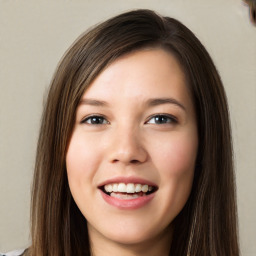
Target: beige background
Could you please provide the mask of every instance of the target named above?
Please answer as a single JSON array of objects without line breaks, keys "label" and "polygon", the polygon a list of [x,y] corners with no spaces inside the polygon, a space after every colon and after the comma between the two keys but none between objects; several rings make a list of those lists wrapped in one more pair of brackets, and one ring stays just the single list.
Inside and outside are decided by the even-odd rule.
[{"label": "beige background", "polygon": [[151,8],[163,14],[177,18],[194,31],[213,57],[223,80],[229,100],[234,141],[237,182],[241,250],[243,256],[256,256],[256,250],[256,157],[256,45],[256,28],[249,22],[248,7],[239,0],[143,0],[75,0],[71,1],[43,0],[0,0],[0,173],[0,251],[23,248],[29,245],[29,221],[30,187],[32,176],[36,144],[44,96],[56,66],[63,53],[78,36],[90,26],[123,11],[139,8]]}]

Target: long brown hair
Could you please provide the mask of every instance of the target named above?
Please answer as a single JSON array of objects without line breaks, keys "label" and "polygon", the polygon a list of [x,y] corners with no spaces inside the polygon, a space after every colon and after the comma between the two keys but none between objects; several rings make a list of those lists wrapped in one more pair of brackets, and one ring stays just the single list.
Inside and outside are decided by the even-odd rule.
[{"label": "long brown hair", "polygon": [[86,220],[77,207],[71,195],[68,184],[65,162],[67,148],[74,124],[76,109],[83,94],[86,89],[100,72],[116,59],[127,53],[147,47],[153,47],[165,49],[175,56],[182,68],[186,77],[188,87],[192,95],[197,114],[199,141],[199,147],[193,185],[191,194],[185,206],[173,222],[174,226],[174,234],[171,243],[170,255],[176,256],[188,255],[192,256],[219,255],[239,255],[237,232],[237,220],[235,188],[232,153],[232,144],[227,101],[221,80],[211,58],[203,46],[190,30],[178,21],[172,18],[159,16],[155,12],[148,10],[136,10],[119,15],[97,26],[79,38],[67,52],[57,68],[51,84],[46,105],[44,111],[38,145],[32,193],[31,212],[31,227],[32,245],[29,251],[29,255],[38,256],[47,255],[51,256],[90,255],[90,246],[87,228]]}]

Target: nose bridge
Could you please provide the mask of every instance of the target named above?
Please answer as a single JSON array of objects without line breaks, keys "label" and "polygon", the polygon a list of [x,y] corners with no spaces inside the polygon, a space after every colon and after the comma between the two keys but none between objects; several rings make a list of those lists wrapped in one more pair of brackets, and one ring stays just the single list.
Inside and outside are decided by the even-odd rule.
[{"label": "nose bridge", "polygon": [[127,124],[119,124],[113,131],[111,142],[111,149],[110,160],[112,163],[117,162],[121,162],[126,164],[133,163],[142,163],[146,161],[147,155],[146,149],[144,148],[142,134],[138,126]]}]

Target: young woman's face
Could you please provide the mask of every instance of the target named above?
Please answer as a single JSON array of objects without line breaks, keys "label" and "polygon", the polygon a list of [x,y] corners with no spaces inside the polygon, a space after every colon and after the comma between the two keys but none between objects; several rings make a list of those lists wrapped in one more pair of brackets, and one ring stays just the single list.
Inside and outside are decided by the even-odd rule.
[{"label": "young woman's face", "polygon": [[125,244],[135,244],[171,236],[171,223],[184,206],[190,194],[193,179],[198,143],[197,126],[195,109],[180,66],[174,57],[169,53],[160,49],[148,49],[135,52],[120,58],[113,63],[101,73],[85,92],[77,109],[76,122],[67,153],[66,160],[68,179],[71,192],[77,205],[88,222],[88,231],[93,243],[95,239]]}]

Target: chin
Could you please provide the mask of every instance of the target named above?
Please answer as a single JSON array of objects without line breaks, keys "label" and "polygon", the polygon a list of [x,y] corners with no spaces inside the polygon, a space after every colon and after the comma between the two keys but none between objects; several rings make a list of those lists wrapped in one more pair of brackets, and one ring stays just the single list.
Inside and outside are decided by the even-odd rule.
[{"label": "chin", "polygon": [[[140,219],[140,221],[137,220],[131,221],[132,219],[120,222],[115,222],[112,226],[110,221],[108,226],[100,225],[98,230],[96,232],[105,240],[111,241],[112,243],[119,244],[125,246],[138,246],[142,245],[147,246],[148,243],[154,243],[154,241],[158,240],[167,235],[171,237],[172,231],[171,225],[167,225],[167,228],[160,225],[149,225],[153,223],[150,220],[144,221]],[[89,227],[89,235],[91,230],[95,234]]]},{"label": "chin", "polygon": [[118,234],[110,234],[108,237],[108,239],[110,239],[116,243],[122,244],[125,245],[136,245],[145,243],[149,241],[153,238],[152,234],[150,234],[143,232],[140,230],[135,230],[133,231],[127,230],[127,232],[121,232]]}]

